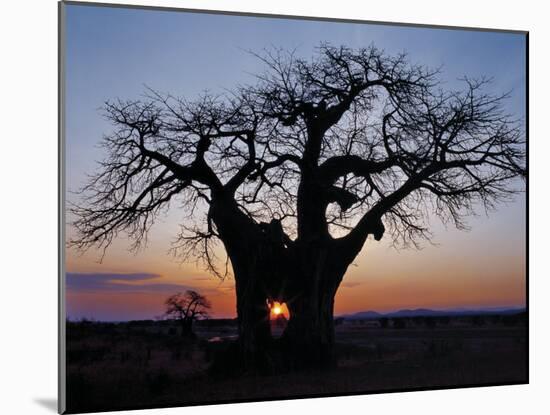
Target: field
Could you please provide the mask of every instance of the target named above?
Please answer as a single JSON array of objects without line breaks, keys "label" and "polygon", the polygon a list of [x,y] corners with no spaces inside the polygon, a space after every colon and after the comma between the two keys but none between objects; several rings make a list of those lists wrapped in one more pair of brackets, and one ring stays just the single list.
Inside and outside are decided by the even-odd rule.
[{"label": "field", "polygon": [[521,383],[527,382],[527,354],[525,315],[437,319],[398,319],[389,325],[374,321],[341,322],[336,327],[338,367],[332,371],[301,373],[276,373],[269,375],[219,374],[211,369],[220,351],[228,348],[237,333],[233,320],[202,322],[196,328],[197,340],[183,339],[171,322],[131,322],[127,323],[69,322],[67,328],[67,407],[70,412],[80,412],[235,401],[285,398],[443,387]]}]

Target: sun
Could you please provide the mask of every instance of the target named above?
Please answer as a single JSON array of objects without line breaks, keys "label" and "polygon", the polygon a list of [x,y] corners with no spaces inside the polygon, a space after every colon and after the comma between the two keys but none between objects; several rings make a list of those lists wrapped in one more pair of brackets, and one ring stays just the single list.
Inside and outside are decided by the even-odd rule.
[{"label": "sun", "polygon": [[273,320],[277,320],[281,318],[288,319],[290,315],[287,305],[283,302],[273,301],[274,300],[269,300],[267,301],[270,313],[270,319]]}]

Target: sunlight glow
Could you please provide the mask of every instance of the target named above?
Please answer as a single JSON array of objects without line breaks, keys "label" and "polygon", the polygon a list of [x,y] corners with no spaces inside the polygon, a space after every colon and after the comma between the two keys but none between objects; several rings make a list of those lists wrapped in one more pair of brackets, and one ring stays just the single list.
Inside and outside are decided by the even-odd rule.
[{"label": "sunlight glow", "polygon": [[286,303],[282,303],[277,301],[269,300],[267,300],[269,309],[270,309],[270,319],[272,320],[276,320],[281,318],[286,319],[290,318],[290,314],[287,306]]}]

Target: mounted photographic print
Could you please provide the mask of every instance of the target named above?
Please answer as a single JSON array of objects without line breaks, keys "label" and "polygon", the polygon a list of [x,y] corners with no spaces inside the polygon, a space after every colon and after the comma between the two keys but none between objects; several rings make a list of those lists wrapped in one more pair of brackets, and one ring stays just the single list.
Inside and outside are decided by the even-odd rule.
[{"label": "mounted photographic print", "polygon": [[60,411],[71,413],[528,383],[527,241],[527,32],[446,27],[69,2],[60,2],[60,147],[61,151],[60,332]]}]

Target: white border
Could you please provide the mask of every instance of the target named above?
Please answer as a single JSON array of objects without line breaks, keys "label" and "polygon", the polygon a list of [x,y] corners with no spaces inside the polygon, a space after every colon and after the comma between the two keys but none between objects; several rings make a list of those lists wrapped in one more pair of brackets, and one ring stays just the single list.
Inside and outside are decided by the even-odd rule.
[{"label": "white border", "polygon": [[[2,125],[0,161],[2,230],[2,327],[1,373],[3,390],[0,408],[2,413],[51,413],[56,395],[57,303],[56,286],[57,264],[57,105],[57,6],[55,0],[6,1],[2,8],[0,30],[2,42]],[[532,1],[463,0],[454,2],[419,0],[394,0],[390,2],[343,0],[332,2],[285,0],[262,2],[247,0],[216,0],[128,1],[120,0],[119,3],[355,19],[523,30],[530,30],[530,224],[531,385],[392,394],[171,409],[138,412],[142,414],[164,413],[239,414],[271,414],[355,412],[409,414],[495,414],[544,413],[547,409],[548,377],[550,346],[548,331],[550,317],[547,304],[550,293],[546,259],[548,234],[547,193],[549,174],[547,156],[550,152],[547,123],[550,92],[548,74],[550,35],[544,3]]]}]

